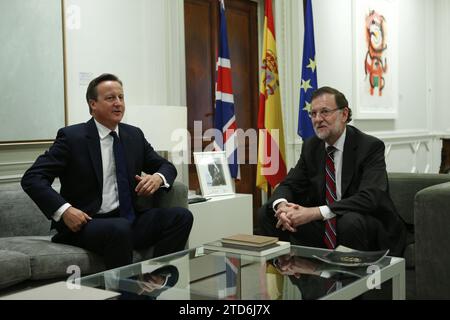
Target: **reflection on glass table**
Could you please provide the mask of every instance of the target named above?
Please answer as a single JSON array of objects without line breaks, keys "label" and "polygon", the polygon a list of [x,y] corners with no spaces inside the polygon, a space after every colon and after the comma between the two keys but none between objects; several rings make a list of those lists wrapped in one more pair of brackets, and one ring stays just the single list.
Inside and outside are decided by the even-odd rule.
[{"label": "reflection on glass table", "polygon": [[370,290],[378,288],[381,283],[392,279],[392,299],[405,299],[405,261],[401,258],[386,256],[375,265],[366,267],[353,267],[331,266],[313,258],[313,255],[324,255],[329,250],[297,246],[291,246],[290,250],[284,250],[262,257],[251,256],[206,250],[202,247],[188,250],[88,276],[81,278],[82,285],[115,291],[121,294],[118,299],[161,299],[206,300],[227,299],[262,300],[284,299],[289,300],[308,299],[352,299]]}]

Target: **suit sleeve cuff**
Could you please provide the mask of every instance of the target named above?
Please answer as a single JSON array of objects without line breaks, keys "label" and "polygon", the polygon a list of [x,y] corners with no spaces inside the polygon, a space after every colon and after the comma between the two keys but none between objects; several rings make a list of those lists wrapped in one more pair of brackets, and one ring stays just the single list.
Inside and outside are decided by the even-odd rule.
[{"label": "suit sleeve cuff", "polygon": [[274,211],[276,211],[276,207],[279,203],[284,202],[289,202],[285,199],[283,198],[279,198],[281,199],[278,199],[273,202],[273,206],[272,207]]},{"label": "suit sleeve cuff", "polygon": [[323,218],[323,220],[327,220],[332,218],[336,216],[330,209],[328,206],[320,206],[319,209],[321,214]]},{"label": "suit sleeve cuff", "polygon": [[160,176],[162,179],[163,180],[163,184],[160,186],[167,188],[171,187],[170,186],[167,182],[167,181],[163,174],[162,174],[158,172],[156,174]]},{"label": "suit sleeve cuff", "polygon": [[54,213],[52,218],[57,222],[61,219],[62,215],[71,205],[69,203],[65,203]]}]

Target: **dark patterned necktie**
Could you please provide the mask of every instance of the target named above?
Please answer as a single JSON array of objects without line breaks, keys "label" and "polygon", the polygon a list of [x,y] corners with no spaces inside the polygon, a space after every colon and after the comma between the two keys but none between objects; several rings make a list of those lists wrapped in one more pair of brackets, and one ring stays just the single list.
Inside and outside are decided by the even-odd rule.
[{"label": "dark patterned necktie", "polygon": [[115,131],[111,131],[110,134],[114,139],[113,146],[113,151],[115,160],[116,174],[117,183],[118,187],[119,201],[119,206],[120,216],[125,218],[132,222],[134,221],[135,215],[133,207],[129,181],[128,177],[125,154],[124,149]]},{"label": "dark patterned necktie", "polygon": [[[335,176],[334,155],[336,148],[332,146],[328,146],[326,152],[327,150],[326,163],[326,201],[327,205],[331,205],[336,199],[336,180]],[[324,241],[328,249],[334,249],[336,246],[336,217],[334,217],[325,221],[325,230]]]}]

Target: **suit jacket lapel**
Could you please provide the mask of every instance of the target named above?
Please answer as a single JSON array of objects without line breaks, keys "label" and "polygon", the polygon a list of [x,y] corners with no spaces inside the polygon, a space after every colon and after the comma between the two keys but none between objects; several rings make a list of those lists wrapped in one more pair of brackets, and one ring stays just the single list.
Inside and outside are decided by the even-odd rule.
[{"label": "suit jacket lapel", "polygon": [[355,162],[354,163],[355,157],[355,153],[357,146],[355,140],[354,133],[350,126],[347,126],[347,135],[345,140],[343,157],[341,181],[341,196],[344,196],[349,186],[353,176],[354,172]]},{"label": "suit jacket lapel", "polygon": [[103,175],[102,164],[100,144],[100,140],[97,128],[92,117],[87,123],[87,142],[90,156],[99,185],[102,189],[103,183]]}]

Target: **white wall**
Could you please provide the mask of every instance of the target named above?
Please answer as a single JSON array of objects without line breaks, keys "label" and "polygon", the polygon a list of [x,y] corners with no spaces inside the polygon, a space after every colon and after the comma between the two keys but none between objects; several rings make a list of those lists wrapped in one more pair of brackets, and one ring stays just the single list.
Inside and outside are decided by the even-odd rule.
[{"label": "white wall", "polygon": [[[142,129],[146,137],[156,150],[171,150],[174,145],[170,135],[165,134],[168,130],[183,129],[187,128],[184,40],[184,11],[183,0],[131,0],[66,0],[65,4],[66,18],[66,59],[68,124],[84,122],[90,118],[85,96],[87,86],[90,80],[102,73],[114,73],[123,81],[126,106],[124,122],[138,126]],[[177,180],[188,183],[187,166],[179,164]],[[169,120],[171,119],[185,120],[183,122]],[[183,152],[187,151],[187,142]]]},{"label": "white wall", "polygon": [[450,43],[449,39],[450,31],[450,1],[446,0],[435,0],[434,23],[435,31],[435,54],[434,58],[437,71],[435,75],[435,90],[436,102],[433,106],[433,121],[436,127],[440,130],[450,131],[450,86],[449,82],[450,68]]},{"label": "white wall", "polygon": [[[184,21],[183,0],[132,0],[66,0],[65,4],[66,12],[66,45],[67,89],[69,124],[85,121],[90,117],[85,99],[86,88],[90,79],[104,72],[114,73],[119,76],[124,83],[126,105],[186,106],[185,94],[184,29]],[[83,76],[89,78],[80,81]]]},{"label": "white wall", "polygon": [[[87,86],[91,79],[104,72],[113,73],[119,76],[124,84],[127,111],[124,120],[132,124],[138,124],[143,130],[150,142],[155,141],[155,148],[165,150],[174,145],[171,141],[162,141],[159,128],[169,128],[180,125],[180,121],[170,121],[177,116],[177,120],[186,119],[186,112],[184,36],[184,11],[183,0],[65,0],[65,40],[66,90],[68,125],[87,121],[90,117],[85,97]],[[50,144],[42,143],[10,146],[0,146],[0,181],[17,180],[22,174]],[[187,181],[187,166],[177,166],[180,180]],[[142,118],[136,117],[136,110],[144,110],[146,116]],[[151,117],[147,115],[154,110],[161,111],[153,113]],[[167,114],[172,115],[168,120]]]},{"label": "white wall", "polygon": [[[447,0],[397,0],[399,9],[398,20],[399,91],[398,96],[398,118],[385,120],[354,120],[353,124],[364,131],[379,137],[385,140],[388,171],[437,172],[440,161],[440,144],[437,132],[450,127],[448,120],[435,113],[440,112],[449,116],[450,108],[446,108],[445,101],[449,101],[449,89],[434,89],[449,83],[447,74],[443,69],[450,71],[447,55],[450,49],[447,38],[449,29],[450,6]],[[355,108],[353,96],[352,15],[352,0],[313,0],[313,8],[316,54],[319,86],[328,85],[340,89],[347,97],[351,107]],[[280,54],[280,71],[283,105],[285,117],[289,167],[295,165],[301,149],[301,141],[296,134],[297,126],[300,79],[303,39],[303,12],[302,1],[293,0],[275,1],[277,13],[276,18],[277,44]],[[443,25],[445,30],[436,33],[436,41],[433,35]],[[406,158],[410,161],[401,161]]]},{"label": "white wall", "polygon": [[[85,121],[90,118],[84,96],[90,78],[102,72],[115,72],[124,82],[127,106],[129,111],[143,106],[156,107],[178,106],[186,111],[184,44],[184,19],[183,0],[65,0],[66,17],[66,64],[68,120],[69,124]],[[450,67],[448,34],[450,34],[450,0],[392,0],[399,2],[399,114],[396,120],[354,120],[356,126],[383,139],[387,147],[387,164],[390,171],[437,172],[440,162],[440,133],[450,133],[450,83],[449,79]],[[335,86],[344,92],[353,107],[352,76],[352,0],[314,0],[313,4],[319,84]],[[301,141],[296,134],[297,125],[300,78],[303,38],[303,14],[302,1],[296,0],[274,1],[277,43],[287,145],[288,167],[293,166],[299,157]],[[0,177],[12,178],[19,175],[48,144],[0,147]],[[148,118],[148,127],[162,122]],[[258,0],[260,21],[263,1]]]}]

